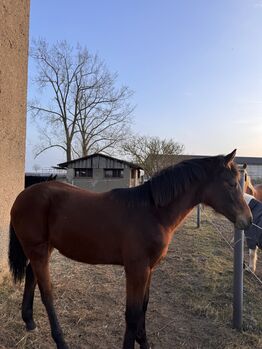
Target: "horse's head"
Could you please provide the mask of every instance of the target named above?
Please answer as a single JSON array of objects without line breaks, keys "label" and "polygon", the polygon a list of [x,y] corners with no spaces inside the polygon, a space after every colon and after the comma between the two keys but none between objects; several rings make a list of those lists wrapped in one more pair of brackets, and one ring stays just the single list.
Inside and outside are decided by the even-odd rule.
[{"label": "horse's head", "polygon": [[233,152],[225,156],[214,157],[211,162],[212,171],[210,173],[212,174],[203,190],[202,202],[214,208],[218,212],[222,214],[235,224],[236,228],[241,229],[246,229],[252,223],[252,215],[248,205],[245,202],[239,182],[240,176],[237,166],[233,162],[236,153],[236,149]]}]

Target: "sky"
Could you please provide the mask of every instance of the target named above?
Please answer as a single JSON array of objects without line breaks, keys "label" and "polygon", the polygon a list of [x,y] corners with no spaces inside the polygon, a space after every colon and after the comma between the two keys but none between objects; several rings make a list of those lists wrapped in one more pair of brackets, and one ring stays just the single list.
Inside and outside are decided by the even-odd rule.
[{"label": "sky", "polygon": [[[262,0],[95,0],[31,0],[30,27],[30,44],[33,39],[44,38],[51,44],[61,40],[66,40],[72,45],[79,43],[87,48],[93,54],[97,53],[106,64],[110,71],[118,73],[118,83],[129,86],[134,92],[132,101],[136,106],[133,114],[134,120],[132,128],[135,133],[163,138],[171,138],[185,145],[185,154],[215,155],[228,153],[237,147],[239,156],[262,156]],[[27,136],[26,169],[30,170],[36,166],[44,168],[54,166],[58,163],[65,161],[64,155],[52,149],[34,159],[34,148],[39,140],[39,134],[29,114],[27,120]],[[28,98],[38,97],[38,91],[33,82],[36,71],[34,62],[29,59]]]}]

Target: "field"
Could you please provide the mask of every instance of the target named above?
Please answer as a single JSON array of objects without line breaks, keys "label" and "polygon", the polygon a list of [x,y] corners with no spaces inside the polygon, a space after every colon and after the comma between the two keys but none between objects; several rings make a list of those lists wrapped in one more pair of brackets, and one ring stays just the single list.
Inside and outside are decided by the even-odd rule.
[{"label": "field", "polygon": [[[175,348],[198,349],[257,349],[262,348],[262,307],[261,303],[262,287],[252,275],[245,271],[244,304],[244,331],[240,333],[232,329],[231,323],[232,315],[232,252],[210,222],[214,222],[222,231],[227,240],[231,240],[233,226],[223,218],[205,209],[208,219],[203,216],[201,228],[197,230],[195,212],[190,216],[175,234],[167,256],[154,272],[147,318],[147,327],[149,339],[153,349],[171,349]],[[125,279],[122,267],[84,265],[67,259],[54,252],[51,265],[56,307],[67,342],[72,349],[88,348],[95,349],[121,348],[124,329]],[[0,290],[0,348],[36,348],[48,349],[55,348],[50,336],[48,320],[37,290],[34,309],[38,330],[26,334],[20,313],[23,286],[12,286],[10,279],[6,279]],[[262,265],[260,261],[257,274],[262,279]]]}]

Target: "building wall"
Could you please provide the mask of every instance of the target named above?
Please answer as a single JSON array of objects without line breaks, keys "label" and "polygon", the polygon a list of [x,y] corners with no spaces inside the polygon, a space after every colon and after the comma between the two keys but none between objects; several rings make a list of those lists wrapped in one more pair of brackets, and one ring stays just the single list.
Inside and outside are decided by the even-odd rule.
[{"label": "building wall", "polygon": [[10,209],[15,198],[19,192],[23,189],[24,183],[25,138],[26,116],[27,65],[28,59],[28,34],[29,12],[29,0],[2,0],[0,4],[0,30],[1,36],[0,40],[1,44],[0,57],[0,150],[0,240],[0,274],[6,271],[7,261],[8,229],[9,225]]},{"label": "building wall", "polygon": [[124,163],[120,160],[108,158],[104,156],[100,155],[99,155],[85,159],[80,159],[75,161],[71,163],[69,163],[68,168],[91,168],[110,169],[114,168],[116,169],[120,169],[128,167],[128,165]]},{"label": "building wall", "polygon": [[262,165],[248,165],[247,170],[248,173],[251,178],[255,180],[262,179]]},{"label": "building wall", "polygon": [[112,189],[119,188],[127,188],[131,186],[130,178],[131,176],[131,172],[130,168],[125,168],[123,171],[123,178],[105,178],[104,175],[104,171],[103,167],[98,169],[93,169],[93,178],[75,177],[73,179],[71,183],[82,188],[97,192],[103,192],[108,191]]},{"label": "building wall", "polygon": [[[262,179],[262,165],[248,165],[247,168],[247,172],[249,176],[250,176],[252,180],[257,180]],[[244,164],[239,164],[242,165]]]},{"label": "building wall", "polygon": [[[134,168],[135,173],[135,177],[131,179],[131,174],[132,168],[126,163],[120,160],[116,159],[109,158],[105,156],[101,155],[97,155],[84,159],[80,159],[68,164],[67,169],[67,181],[72,184],[92,191],[99,192],[103,192],[108,191],[112,189],[119,188],[127,188],[135,186],[141,184],[141,180],[138,176],[138,169]],[[123,169],[123,178],[105,178],[104,171],[106,169]],[[75,177],[75,169],[93,169],[93,178]]]}]

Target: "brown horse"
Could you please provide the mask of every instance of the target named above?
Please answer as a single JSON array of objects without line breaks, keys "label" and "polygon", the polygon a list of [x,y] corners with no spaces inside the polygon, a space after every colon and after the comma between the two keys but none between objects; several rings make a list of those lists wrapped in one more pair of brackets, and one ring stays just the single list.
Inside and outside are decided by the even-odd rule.
[{"label": "brown horse", "polygon": [[238,182],[239,178],[238,170],[232,161],[236,151],[228,155],[189,160],[163,170],[141,186],[128,189],[117,189],[104,193],[94,193],[72,186],[56,182],[49,182],[34,185],[20,193],[11,209],[11,221],[9,255],[10,268],[15,281],[21,281],[25,275],[25,285],[22,306],[22,317],[28,330],[34,329],[33,308],[34,291],[37,282],[40,290],[41,297],[49,318],[52,336],[59,349],[67,348],[54,308],[49,269],[49,259],[52,251],[55,247],[64,255],[77,261],[95,264],[111,264],[124,266],[126,275],[126,328],[123,345],[123,349],[134,349],[135,341],[139,343],[141,349],[148,349],[149,345],[146,337],[145,318],[149,297],[149,290],[152,271],[159,262],[166,254],[173,232],[194,206],[201,202],[210,206],[227,217],[240,229],[248,228],[252,220],[251,212],[245,202]]},{"label": "brown horse", "polygon": [[254,186],[255,190],[255,195],[253,195],[257,198],[256,199],[262,202],[262,184],[258,184]]},{"label": "brown horse", "polygon": [[253,185],[251,179],[249,175],[247,175],[244,187],[244,192],[246,192],[246,193],[254,196],[257,200],[262,201],[262,184]]},{"label": "brown horse", "polygon": [[[262,202],[262,184],[259,184],[254,186],[249,175],[246,175],[246,179],[244,185],[244,192],[253,196],[257,200]],[[249,248],[249,267],[252,272],[255,272],[256,270],[257,261],[258,257],[258,243],[257,246],[252,246],[252,249],[250,245],[252,245],[248,239],[250,239],[250,237],[248,237],[246,241]],[[256,237],[256,234],[252,235]],[[255,229],[254,226],[253,229]]]}]

